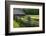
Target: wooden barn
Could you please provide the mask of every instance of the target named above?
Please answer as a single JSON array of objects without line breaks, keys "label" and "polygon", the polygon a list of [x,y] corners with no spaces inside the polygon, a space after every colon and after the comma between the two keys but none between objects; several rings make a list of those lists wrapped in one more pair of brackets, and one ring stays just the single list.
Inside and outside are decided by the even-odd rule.
[{"label": "wooden barn", "polygon": [[13,11],[14,16],[13,16],[15,20],[15,17],[18,18],[21,16],[24,16],[25,14],[22,9],[23,8],[14,8]]}]

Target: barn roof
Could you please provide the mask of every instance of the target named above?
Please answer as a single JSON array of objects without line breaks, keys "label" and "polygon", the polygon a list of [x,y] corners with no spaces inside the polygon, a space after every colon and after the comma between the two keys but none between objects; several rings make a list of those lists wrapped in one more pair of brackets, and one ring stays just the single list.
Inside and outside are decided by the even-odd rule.
[{"label": "barn roof", "polygon": [[14,14],[25,14],[21,8],[14,8],[14,12],[13,10]]}]

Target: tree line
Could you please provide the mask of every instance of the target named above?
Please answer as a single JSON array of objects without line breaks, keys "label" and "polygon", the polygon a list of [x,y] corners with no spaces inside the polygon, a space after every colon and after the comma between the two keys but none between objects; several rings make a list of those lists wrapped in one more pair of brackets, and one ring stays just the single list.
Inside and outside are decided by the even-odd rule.
[{"label": "tree line", "polygon": [[22,9],[24,13],[28,15],[28,14],[31,15],[39,15],[39,9]]}]

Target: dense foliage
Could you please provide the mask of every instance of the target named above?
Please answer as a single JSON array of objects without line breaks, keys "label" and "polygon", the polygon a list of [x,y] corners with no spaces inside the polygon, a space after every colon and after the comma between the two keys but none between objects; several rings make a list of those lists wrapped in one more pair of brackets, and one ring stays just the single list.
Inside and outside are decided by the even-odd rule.
[{"label": "dense foliage", "polygon": [[[36,16],[37,15],[32,15],[30,19],[30,16],[24,16],[20,17],[20,19],[15,18],[13,24],[14,22],[14,28],[19,27],[38,27],[39,25],[39,20],[38,15]],[[22,20],[22,18],[23,18],[23,19]]]},{"label": "dense foliage", "polygon": [[37,9],[23,9],[24,13],[26,14],[35,15],[39,15],[39,10]]}]

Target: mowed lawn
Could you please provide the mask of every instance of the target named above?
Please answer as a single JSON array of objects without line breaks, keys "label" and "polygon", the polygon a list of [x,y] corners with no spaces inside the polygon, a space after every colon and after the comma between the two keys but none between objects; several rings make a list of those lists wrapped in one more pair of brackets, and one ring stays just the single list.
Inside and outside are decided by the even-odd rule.
[{"label": "mowed lawn", "polygon": [[38,27],[39,25],[39,15],[29,15],[30,19],[30,21],[26,18],[28,18],[27,14],[26,16],[22,16],[18,21],[17,23],[16,20],[13,20],[13,26],[14,28],[25,27]]}]

